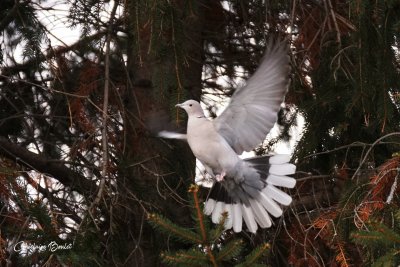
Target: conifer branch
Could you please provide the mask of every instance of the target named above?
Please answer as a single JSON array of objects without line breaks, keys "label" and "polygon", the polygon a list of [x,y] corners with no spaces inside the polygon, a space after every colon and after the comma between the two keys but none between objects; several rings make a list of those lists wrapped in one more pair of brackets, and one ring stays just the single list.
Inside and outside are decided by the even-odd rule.
[{"label": "conifer branch", "polygon": [[397,266],[393,263],[395,263],[395,256],[399,254],[400,252],[399,250],[394,249],[390,249],[387,253],[380,257],[376,259],[372,265],[372,267],[380,267],[393,266]]},{"label": "conifer branch", "polygon": [[370,231],[366,231],[362,230],[352,234],[352,236],[353,240],[357,243],[363,244],[364,245],[379,246],[383,244],[388,245],[396,244],[400,244],[400,236],[395,232],[391,229],[389,229],[386,225],[379,223],[378,225],[374,225],[372,230]]},{"label": "conifer branch", "polygon": [[206,244],[208,241],[204,220],[203,214],[201,209],[198,197],[198,192],[199,188],[198,185],[196,185],[192,184],[189,189],[189,192],[192,193],[195,207],[197,217],[199,222],[199,226],[203,242],[203,244]]},{"label": "conifer branch", "polygon": [[221,213],[221,216],[218,223],[216,228],[211,231],[210,236],[210,240],[214,241],[215,242],[221,235],[224,232],[225,228],[225,224],[226,220],[228,217],[228,213],[229,212],[225,211]]},{"label": "conifer branch", "polygon": [[66,186],[70,186],[72,190],[74,190],[86,196],[90,193],[95,191],[96,185],[93,181],[88,179],[81,174],[67,167],[63,161],[56,162],[43,155],[32,152],[25,148],[17,144],[11,142],[4,137],[0,136],[0,155],[4,156],[16,162],[25,166],[30,169],[43,173],[49,174]]},{"label": "conifer branch", "polygon": [[214,267],[218,267],[215,257],[213,254],[210,246],[206,246],[207,255],[208,255],[211,262]]},{"label": "conifer branch", "polygon": [[202,243],[202,239],[195,233],[182,227],[176,225],[166,218],[162,217],[161,215],[155,214],[149,214],[148,217],[149,221],[153,223],[153,224],[157,229],[161,229],[167,233],[172,235],[182,241],[186,243],[200,244]]},{"label": "conifer branch", "polygon": [[216,267],[218,266],[214,255],[211,247],[208,243],[207,245],[208,240],[202,212],[199,201],[197,193],[199,188],[198,185],[194,185],[192,184],[189,189],[189,190],[193,195],[193,199],[196,211],[199,224],[199,226],[206,252],[213,266]]},{"label": "conifer branch", "polygon": [[225,247],[217,254],[216,259],[218,261],[220,261],[224,259],[229,259],[234,257],[238,255],[242,249],[243,244],[243,240],[240,239],[238,240],[235,239],[225,245]]},{"label": "conifer branch", "polygon": [[340,267],[350,267],[349,260],[346,256],[344,249],[343,244],[339,243],[337,245],[338,254],[335,259],[340,265]]},{"label": "conifer branch", "polygon": [[388,138],[393,136],[400,135],[400,132],[393,132],[388,134],[387,134],[379,138],[374,142],[372,144],[365,154],[360,163],[358,167],[354,173],[351,179],[353,180],[356,176],[368,158],[370,153],[371,153],[372,149],[384,139]]},{"label": "conifer branch", "polygon": [[180,257],[179,256],[175,254],[171,255],[162,253],[161,256],[164,262],[169,263],[179,264],[179,263],[183,264],[187,264],[187,261],[184,260],[184,258]]},{"label": "conifer branch", "polygon": [[199,251],[193,250],[186,251],[182,250],[179,251],[175,253],[164,253],[166,252],[161,253],[161,256],[164,262],[169,263],[177,264],[181,264],[193,266],[193,265],[198,266],[203,266],[207,264],[208,262],[205,254]]},{"label": "conifer branch", "polygon": [[246,258],[245,262],[244,262],[236,267],[249,267],[254,266],[254,265],[259,259],[270,247],[271,246],[267,243],[265,243],[261,245],[253,250]]}]

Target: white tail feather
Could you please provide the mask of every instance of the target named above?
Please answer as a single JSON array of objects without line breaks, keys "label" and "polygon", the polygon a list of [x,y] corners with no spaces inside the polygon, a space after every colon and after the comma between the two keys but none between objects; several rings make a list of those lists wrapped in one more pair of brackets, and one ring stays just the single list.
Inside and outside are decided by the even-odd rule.
[{"label": "white tail feather", "polygon": [[289,188],[294,188],[296,181],[294,178],[282,175],[278,175],[270,174],[267,178],[267,180],[266,180],[268,184],[271,184],[275,186],[279,186]]},{"label": "white tail feather", "polygon": [[241,204],[237,203],[235,203],[232,207],[232,212],[233,228],[234,232],[241,232],[242,230],[242,220],[243,222],[242,215]]},{"label": "white tail feather", "polygon": [[253,213],[250,207],[246,207],[243,203],[241,206],[242,214],[244,220],[250,232],[255,233],[257,233],[256,232],[258,228],[256,221],[255,221]]},{"label": "white tail feather", "polygon": [[225,210],[228,214],[228,217],[226,218],[225,225],[225,229],[231,229],[233,225],[233,223],[232,204],[229,204],[225,205]]},{"label": "white tail feather", "polygon": [[288,206],[292,201],[292,200],[291,196],[290,196],[284,192],[278,189],[275,186],[268,184],[262,192],[266,195],[270,197],[283,205]]},{"label": "white tail feather", "polygon": [[281,175],[287,175],[294,174],[296,169],[296,166],[292,164],[288,163],[283,163],[285,164],[271,165],[269,171],[270,174]]},{"label": "white tail feather", "polygon": [[225,203],[221,202],[217,202],[214,209],[212,213],[212,222],[216,224],[219,223],[221,215],[221,214],[224,210]]},{"label": "white tail feather", "polygon": [[270,218],[268,214],[262,205],[254,199],[249,199],[250,203],[255,219],[260,226],[262,228],[266,228],[271,227],[272,223]]},{"label": "white tail feather", "polygon": [[259,201],[269,213],[273,216],[277,218],[281,216],[283,212],[282,210],[276,202],[269,197],[263,193],[261,193],[259,199]]},{"label": "white tail feather", "polygon": [[211,214],[215,207],[216,203],[217,202],[213,199],[209,198],[206,202],[204,208],[204,214],[209,215]]},{"label": "white tail feather", "polygon": [[291,156],[287,154],[279,154],[277,155],[272,156],[269,158],[269,162],[271,165],[276,164],[274,165],[278,164],[281,164],[286,163],[290,161]]},{"label": "white tail feather", "polygon": [[[210,198],[205,202],[204,211],[205,215],[211,215],[212,223],[220,223],[222,212],[226,211],[228,216],[225,222],[225,229],[229,229],[233,228],[233,232],[241,232],[243,227],[243,220],[246,225],[248,230],[252,233],[256,233],[258,227],[265,228],[271,227],[273,222],[270,215],[276,218],[282,216],[283,212],[280,205],[288,206],[292,201],[292,197],[278,188],[277,187],[293,188],[297,181],[293,178],[286,175],[295,174],[296,166],[290,163],[290,155],[275,155],[268,158],[270,165],[268,170],[269,174],[265,181],[267,185],[257,196],[249,196],[249,207],[241,202],[230,204]],[[227,188],[225,190],[229,192]]]}]

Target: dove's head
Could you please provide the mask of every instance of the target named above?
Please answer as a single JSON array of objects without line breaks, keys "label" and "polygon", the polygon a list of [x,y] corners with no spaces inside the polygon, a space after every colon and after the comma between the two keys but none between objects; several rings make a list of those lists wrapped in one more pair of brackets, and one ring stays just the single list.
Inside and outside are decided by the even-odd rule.
[{"label": "dove's head", "polygon": [[176,105],[176,107],[179,107],[185,110],[189,116],[191,116],[204,117],[204,113],[200,103],[194,100],[188,100],[184,102]]}]

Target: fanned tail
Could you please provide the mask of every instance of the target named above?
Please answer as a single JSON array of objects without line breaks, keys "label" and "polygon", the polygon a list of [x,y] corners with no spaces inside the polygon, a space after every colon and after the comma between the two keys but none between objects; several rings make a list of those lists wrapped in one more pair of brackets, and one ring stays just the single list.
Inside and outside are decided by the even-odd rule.
[{"label": "fanned tail", "polygon": [[236,183],[232,186],[232,180],[229,184],[222,182],[215,182],[211,189],[205,204],[204,213],[211,216],[213,222],[218,223],[222,212],[228,212],[228,218],[225,224],[226,229],[232,228],[236,232],[242,231],[243,219],[250,232],[255,233],[259,227],[264,228],[271,227],[272,223],[271,215],[276,218],[281,216],[283,212],[280,205],[287,206],[292,202],[292,197],[276,187],[293,188],[297,182],[294,178],[287,176],[294,174],[296,169],[295,165],[289,163],[290,155],[275,155],[269,156],[255,157],[243,160],[258,172],[257,180],[251,179],[244,179],[241,183]]}]

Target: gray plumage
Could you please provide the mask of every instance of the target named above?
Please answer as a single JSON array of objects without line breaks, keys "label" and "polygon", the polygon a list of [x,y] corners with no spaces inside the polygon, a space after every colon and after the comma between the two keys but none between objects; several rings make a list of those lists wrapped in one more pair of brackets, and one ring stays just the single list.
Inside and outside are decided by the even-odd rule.
[{"label": "gray plumage", "polygon": [[263,228],[272,226],[272,221],[268,214],[278,217],[283,213],[277,202],[283,205],[290,205],[291,197],[274,186],[293,188],[296,180],[287,176],[295,172],[295,165],[288,163],[291,158],[287,155],[281,155],[258,157],[243,160],[238,155],[245,151],[250,151],[263,141],[270,130],[275,124],[280,106],[287,91],[289,80],[289,59],[287,53],[287,45],[282,43],[270,44],[260,65],[260,66],[244,86],[236,90],[232,97],[229,105],[218,118],[212,121],[206,118],[200,105],[197,101],[189,100],[176,106],[185,110],[188,114],[187,135],[179,134],[163,131],[159,135],[166,138],[186,139],[196,158],[204,165],[207,172],[216,180],[205,205],[205,213],[211,215],[213,222],[217,223],[223,211],[227,211],[230,219],[225,223],[226,228],[233,228],[236,233],[242,230],[242,217],[250,232],[255,232],[259,226]]},{"label": "gray plumage", "polygon": [[274,45],[270,42],[270,47],[266,52],[260,65],[254,74],[248,80],[244,86],[236,90],[232,97],[228,108],[214,121],[215,127],[218,131],[239,155],[244,151],[250,151],[263,141],[270,130],[274,125],[277,119],[277,114],[283,101],[288,88],[290,71],[287,45],[284,43]]}]

